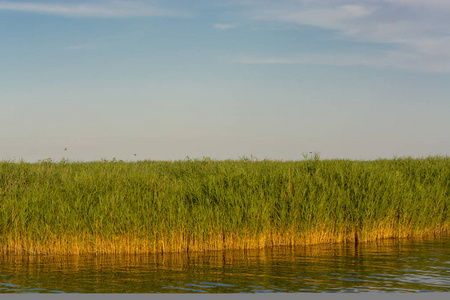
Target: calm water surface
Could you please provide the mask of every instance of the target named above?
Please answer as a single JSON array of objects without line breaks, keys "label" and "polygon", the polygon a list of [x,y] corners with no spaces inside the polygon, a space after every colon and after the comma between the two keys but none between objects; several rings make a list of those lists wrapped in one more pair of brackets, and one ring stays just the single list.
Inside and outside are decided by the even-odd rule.
[{"label": "calm water surface", "polygon": [[395,292],[450,291],[450,237],[443,238],[414,240],[390,240],[347,246],[326,245],[303,247],[279,247],[261,250],[243,251],[213,251],[204,253],[144,255],[136,255],[36,256],[16,256],[12,255],[0,256],[0,293],[64,292],[69,293],[228,293],[299,292],[354,292],[377,291]]}]

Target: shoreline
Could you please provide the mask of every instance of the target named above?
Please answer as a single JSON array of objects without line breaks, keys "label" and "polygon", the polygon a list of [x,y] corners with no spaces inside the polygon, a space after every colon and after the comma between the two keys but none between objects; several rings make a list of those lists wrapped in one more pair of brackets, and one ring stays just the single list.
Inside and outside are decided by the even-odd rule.
[{"label": "shoreline", "polygon": [[22,240],[3,238],[0,250],[0,255],[86,255],[97,254],[95,255],[146,254],[183,253],[196,253],[210,251],[245,250],[268,249],[266,248],[288,246],[292,247],[301,246],[314,246],[328,244],[339,245],[353,244],[355,245],[379,241],[390,240],[426,238],[450,236],[450,224],[443,229],[431,230],[421,234],[413,234],[409,233],[384,236],[378,237],[374,239],[364,239],[357,242],[353,239],[345,239],[322,236],[321,238],[315,238],[311,237],[302,241],[295,241],[292,237],[284,238],[276,238],[276,242],[265,239],[232,240],[225,243],[218,242],[217,240],[202,244],[189,244],[176,241],[172,245],[164,241],[155,242],[150,240],[140,239],[131,239],[125,236],[120,237],[118,236],[111,239],[104,239],[88,237],[59,237],[53,240],[45,242],[39,241]]}]

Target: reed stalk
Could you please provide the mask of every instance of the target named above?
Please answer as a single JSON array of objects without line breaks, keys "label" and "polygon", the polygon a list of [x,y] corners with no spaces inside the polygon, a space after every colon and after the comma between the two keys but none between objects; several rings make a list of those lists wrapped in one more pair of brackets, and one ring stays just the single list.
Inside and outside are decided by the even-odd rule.
[{"label": "reed stalk", "polygon": [[358,243],[384,238],[404,238],[428,235],[447,235],[450,231],[450,157],[406,158],[370,161],[322,160],[316,157],[302,161],[281,161],[248,159],[219,161],[209,159],[180,161],[151,161],[129,162],[113,161],[91,162],[54,162],[26,163],[0,162],[0,253],[61,254],[106,253],[147,253],[260,248],[279,245],[302,245],[345,242]]}]

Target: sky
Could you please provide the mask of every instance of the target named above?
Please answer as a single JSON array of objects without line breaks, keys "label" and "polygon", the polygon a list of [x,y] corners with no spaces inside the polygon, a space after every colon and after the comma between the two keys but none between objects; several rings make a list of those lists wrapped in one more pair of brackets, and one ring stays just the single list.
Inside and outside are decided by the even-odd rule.
[{"label": "sky", "polygon": [[324,159],[368,160],[409,156],[424,157],[450,154],[450,0],[370,0],[364,1],[332,0],[172,0],[6,1],[0,0],[0,160],[36,162],[43,159],[77,161],[112,160],[182,160],[186,158],[238,159],[252,156],[258,159],[302,160],[305,153],[316,152]]}]

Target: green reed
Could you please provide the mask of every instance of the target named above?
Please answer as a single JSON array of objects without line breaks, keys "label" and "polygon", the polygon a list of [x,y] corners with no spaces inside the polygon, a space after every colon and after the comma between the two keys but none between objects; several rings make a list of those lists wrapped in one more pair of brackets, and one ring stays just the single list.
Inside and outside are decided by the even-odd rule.
[{"label": "green reed", "polygon": [[447,233],[450,225],[450,157],[432,157],[420,159],[404,158],[371,161],[321,160],[316,156],[302,161],[251,160],[246,158],[239,160],[216,161],[206,158],[202,160],[121,162],[117,161],[89,162],[42,162],[35,164],[26,163],[0,162],[0,252],[58,253],[179,251],[233,248],[253,248],[271,245],[289,245],[347,241],[357,242],[386,237],[402,237]]}]

